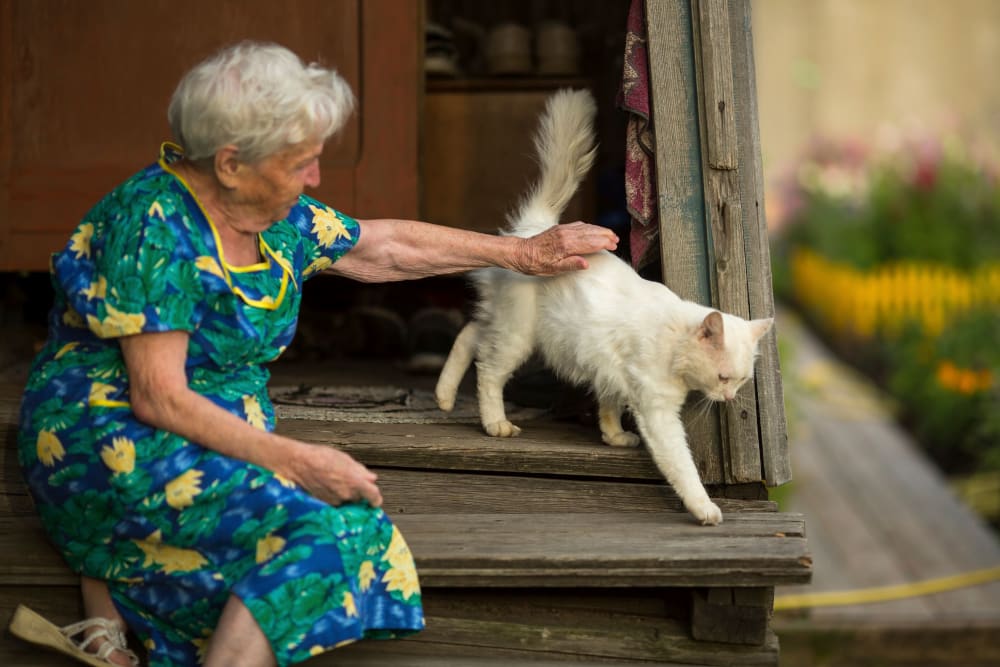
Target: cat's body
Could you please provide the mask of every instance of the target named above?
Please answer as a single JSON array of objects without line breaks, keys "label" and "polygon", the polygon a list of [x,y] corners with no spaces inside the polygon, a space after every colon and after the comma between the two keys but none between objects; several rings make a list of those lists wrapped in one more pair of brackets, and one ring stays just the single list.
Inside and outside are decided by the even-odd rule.
[{"label": "cat's body", "polygon": [[[540,279],[496,268],[474,272],[473,277],[480,296],[476,316],[459,334],[438,380],[436,394],[439,406],[446,411],[453,407],[458,386],[472,360],[476,360],[481,422],[488,435],[506,437],[517,435],[520,429],[505,418],[502,389],[514,371],[534,352],[539,352],[548,365],[564,380],[592,387],[599,403],[599,423],[604,442],[613,446],[637,446],[640,437],[622,429],[621,414],[629,409],[657,465],[692,514],[704,524],[720,524],[723,515],[704,490],[689,450],[679,413],[689,391],[700,390],[712,401],[732,400],[740,386],[752,375],[758,339],[771,327],[772,320],[748,321],[681,299],[662,284],[642,279],[624,262],[606,251],[588,257],[589,269]],[[555,224],[593,161],[593,130],[594,102],[588,93],[559,91],[549,101],[535,142],[542,167],[541,180],[523,203],[508,233],[527,237]]]}]

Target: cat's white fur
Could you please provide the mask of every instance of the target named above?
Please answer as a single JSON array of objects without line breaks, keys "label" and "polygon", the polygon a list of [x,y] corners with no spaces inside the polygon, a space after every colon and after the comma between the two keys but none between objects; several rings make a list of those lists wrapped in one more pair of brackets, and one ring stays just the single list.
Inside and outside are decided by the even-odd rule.
[{"label": "cat's white fur", "polygon": [[[445,411],[453,409],[458,386],[472,360],[476,360],[481,425],[490,436],[511,437],[521,431],[505,417],[502,389],[515,370],[536,350],[564,380],[590,386],[599,401],[599,423],[603,441],[612,446],[637,446],[640,436],[622,429],[621,414],[629,409],[655,462],[688,509],[704,525],[721,523],[722,513],[705,492],[688,446],[679,413],[688,393],[696,389],[715,402],[733,400],[741,386],[752,376],[758,341],[772,327],[772,319],[749,321],[683,300],[662,284],[643,279],[629,266],[608,251],[588,256],[589,269],[553,277],[531,277],[500,269],[479,270],[472,275],[480,297],[474,319],[459,333],[435,387],[438,405]],[[525,237],[555,225],[594,160],[594,100],[586,91],[559,91],[549,99],[535,140],[542,176],[510,221],[509,234]]]}]

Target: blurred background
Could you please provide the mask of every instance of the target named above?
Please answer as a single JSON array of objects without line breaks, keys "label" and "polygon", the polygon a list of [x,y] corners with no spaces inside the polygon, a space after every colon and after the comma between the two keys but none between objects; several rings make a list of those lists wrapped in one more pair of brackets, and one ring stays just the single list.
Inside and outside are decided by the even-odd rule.
[{"label": "blurred background", "polygon": [[1000,58],[1000,4],[989,0],[961,0],[945,3],[928,0],[753,0],[753,22],[768,222],[772,235],[776,294],[804,318],[839,355],[872,379],[894,399],[896,415],[956,486],[996,526],[1000,513],[1000,406],[996,379],[1000,365],[1000,207],[997,142],[1000,125],[1000,81],[991,72]]}]

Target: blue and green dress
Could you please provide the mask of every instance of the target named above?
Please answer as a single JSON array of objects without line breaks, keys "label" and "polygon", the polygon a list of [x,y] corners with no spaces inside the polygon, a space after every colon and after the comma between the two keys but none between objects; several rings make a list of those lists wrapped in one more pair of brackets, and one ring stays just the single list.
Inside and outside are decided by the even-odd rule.
[{"label": "blue and green dress", "polygon": [[262,365],[277,359],[294,335],[304,281],[335,262],[359,240],[358,222],[304,195],[286,218],[259,235],[262,262],[237,268],[226,263],[215,227],[189,188],[170,166],[180,153],[166,144],[158,161],[120,185],[90,211],[61,251],[53,255],[51,270],[55,294],[47,343],[33,363],[20,413],[19,460],[47,533],[75,572],[108,582],[113,600],[132,630],[142,639],[154,667],[197,664],[230,594],[239,595],[267,636],[280,665],[292,664],[356,639],[400,637],[423,628],[421,594],[412,556],[402,536],[381,510],[362,503],[332,507],[267,469],[222,455],[169,432],[146,426],[129,409],[129,379],[117,338],[143,332],[188,331],[186,372],[190,388],[257,428],[272,431],[276,418],[266,390],[268,372]]}]

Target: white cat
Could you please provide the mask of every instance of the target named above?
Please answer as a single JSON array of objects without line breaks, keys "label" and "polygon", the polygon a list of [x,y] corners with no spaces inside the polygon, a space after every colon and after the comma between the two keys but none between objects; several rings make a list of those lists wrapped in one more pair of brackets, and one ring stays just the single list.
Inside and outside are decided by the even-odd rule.
[{"label": "white cat", "polygon": [[[660,283],[644,280],[631,267],[607,251],[588,257],[589,269],[553,277],[531,277],[500,269],[484,269],[471,274],[480,296],[475,318],[459,333],[438,379],[435,398],[443,411],[453,409],[458,385],[474,357],[476,361],[480,416],[483,427],[490,436],[511,437],[521,431],[505,417],[502,389],[512,374],[536,350],[563,380],[591,386],[599,402],[599,422],[603,441],[611,446],[637,446],[641,439],[621,426],[622,411],[629,409],[656,464],[691,513],[704,525],[720,524],[723,515],[704,490],[688,447],[679,413],[689,390],[697,390],[713,401],[733,401],[740,387],[751,378],[759,339],[772,327],[772,319],[749,321],[683,300]],[[563,90],[549,99],[534,143],[541,163],[541,180],[528,195],[510,225],[509,235],[531,236],[556,223],[594,159],[594,101],[588,92]]]}]

